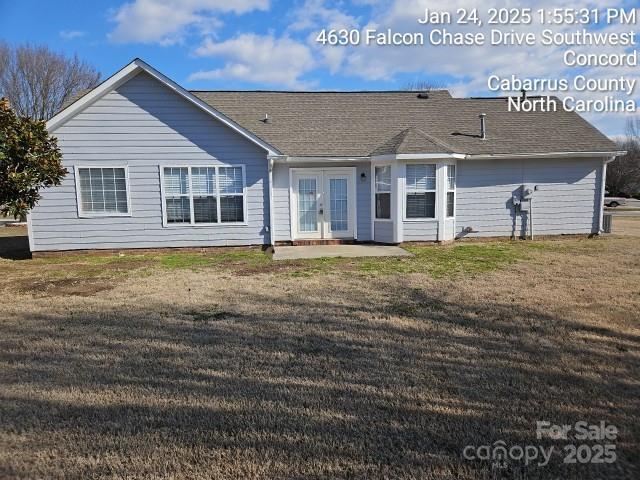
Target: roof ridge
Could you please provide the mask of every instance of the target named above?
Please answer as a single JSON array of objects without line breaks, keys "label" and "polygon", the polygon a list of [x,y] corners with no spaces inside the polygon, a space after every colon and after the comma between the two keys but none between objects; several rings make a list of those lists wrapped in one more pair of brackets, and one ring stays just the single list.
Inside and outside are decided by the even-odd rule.
[{"label": "roof ridge", "polygon": [[456,151],[452,146],[436,137],[425,132],[421,129],[417,127],[410,127],[428,140],[437,145],[449,150],[452,154]]}]

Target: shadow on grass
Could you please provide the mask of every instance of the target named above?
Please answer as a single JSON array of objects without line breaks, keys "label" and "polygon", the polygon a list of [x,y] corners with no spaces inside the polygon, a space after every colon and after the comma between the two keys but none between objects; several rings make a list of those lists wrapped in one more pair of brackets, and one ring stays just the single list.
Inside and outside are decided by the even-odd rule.
[{"label": "shadow on grass", "polygon": [[[0,236],[0,258],[12,260],[23,260],[31,258],[31,254],[29,249],[28,236],[24,235],[14,235],[10,236]],[[1,227],[4,229],[9,229],[14,227]]]},{"label": "shadow on grass", "polygon": [[[329,296],[305,297],[245,292],[223,308],[214,304],[183,308],[168,304],[91,311],[71,309],[63,318],[47,315],[20,318],[3,328],[0,421],[6,458],[0,462],[0,473],[6,476],[134,477],[251,478],[637,478],[638,464],[638,359],[639,337],[601,327],[595,333],[581,324],[516,305],[491,303],[464,304],[399,284],[380,301],[370,301],[363,291],[344,292],[339,301]],[[488,462],[470,462],[461,457],[465,445],[490,445],[501,439],[509,445],[565,445],[535,438],[535,421],[572,424],[580,420],[612,423],[620,429],[616,464],[565,465],[558,455],[544,468],[513,463],[505,470],[494,470]],[[599,336],[577,341],[583,329]],[[259,305],[255,312],[244,305]]]}]

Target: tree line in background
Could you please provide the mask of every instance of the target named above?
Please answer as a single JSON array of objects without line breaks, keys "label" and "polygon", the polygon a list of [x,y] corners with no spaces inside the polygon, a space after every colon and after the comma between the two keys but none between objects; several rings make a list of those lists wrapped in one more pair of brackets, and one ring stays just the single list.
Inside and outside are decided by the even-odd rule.
[{"label": "tree line in background", "polygon": [[95,87],[99,83],[100,73],[96,68],[76,56],[70,57],[54,52],[45,46],[21,45],[13,47],[6,43],[0,41],[0,97],[5,97],[19,116],[39,120],[47,120],[60,110],[63,104],[81,91]]},{"label": "tree line in background", "polygon": [[39,191],[45,187],[60,184],[67,172],[61,164],[62,156],[57,144],[57,140],[47,132],[45,122],[61,109],[64,103],[86,89],[95,87],[100,79],[100,74],[95,68],[76,56],[70,57],[54,52],[45,46],[20,45],[14,47],[0,41],[0,214],[24,219],[25,214],[40,200]]},{"label": "tree line in background", "polygon": [[640,118],[636,118],[628,121],[626,137],[623,141],[619,142],[619,146],[621,150],[627,151],[627,154],[615,160],[607,166],[606,186],[610,196],[632,196],[636,198],[640,198]]}]

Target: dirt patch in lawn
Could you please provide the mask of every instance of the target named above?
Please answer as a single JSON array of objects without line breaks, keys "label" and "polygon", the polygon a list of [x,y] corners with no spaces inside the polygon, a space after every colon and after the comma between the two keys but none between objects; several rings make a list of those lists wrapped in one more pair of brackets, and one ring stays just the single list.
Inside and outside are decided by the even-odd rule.
[{"label": "dirt patch in lawn", "polygon": [[39,296],[68,296],[72,295],[86,297],[112,288],[113,284],[107,280],[91,278],[66,278],[57,280],[48,280],[44,281],[36,279],[22,280],[18,285],[18,291]]}]

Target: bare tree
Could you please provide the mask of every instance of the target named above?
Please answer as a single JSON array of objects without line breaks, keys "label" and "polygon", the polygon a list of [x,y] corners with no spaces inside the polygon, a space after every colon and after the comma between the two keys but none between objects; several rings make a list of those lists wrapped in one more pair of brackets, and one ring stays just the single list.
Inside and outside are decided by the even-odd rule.
[{"label": "bare tree", "polygon": [[95,87],[100,79],[100,73],[92,66],[75,55],[71,58],[55,52],[44,46],[23,45],[14,47],[0,41],[0,97],[6,97],[14,110],[19,116],[40,120],[48,120],[60,109],[64,102],[82,90]]},{"label": "bare tree", "polygon": [[607,168],[606,187],[611,195],[638,195],[640,192],[640,117],[633,120],[629,120],[627,127],[626,137],[624,141],[620,142],[620,148],[627,151],[626,155],[617,159],[609,164]]},{"label": "bare tree", "polygon": [[403,85],[402,90],[411,91],[426,91],[441,90],[445,88],[446,84],[438,81],[422,80],[417,79],[408,81]]}]

